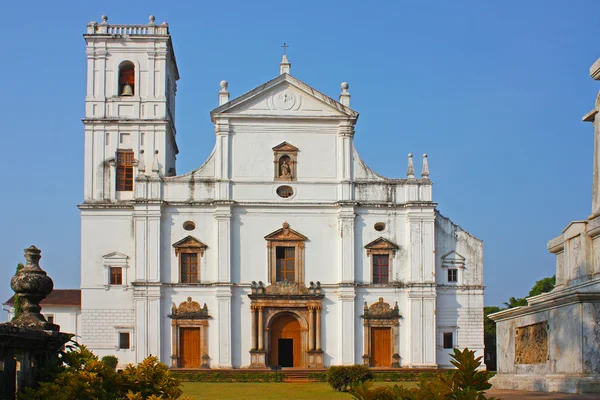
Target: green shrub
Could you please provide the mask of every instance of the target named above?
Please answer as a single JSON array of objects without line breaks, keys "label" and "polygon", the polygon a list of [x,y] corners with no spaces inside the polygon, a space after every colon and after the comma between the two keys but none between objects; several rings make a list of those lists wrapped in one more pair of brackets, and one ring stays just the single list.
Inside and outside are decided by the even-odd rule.
[{"label": "green shrub", "polygon": [[44,377],[37,387],[25,388],[18,396],[18,400],[81,400],[85,399],[104,400],[138,399],[147,400],[153,399],[168,400],[178,399],[182,394],[179,381],[172,376],[166,365],[159,363],[157,357],[149,357],[136,366],[130,365],[120,374],[109,363],[102,361],[84,346],[75,345],[73,351],[61,353],[62,365]]},{"label": "green shrub", "polygon": [[[487,399],[491,400],[495,398],[486,398],[485,393],[491,386],[488,381],[489,374],[485,371],[478,370],[481,364],[481,357],[475,358],[474,351],[466,349],[461,351],[455,348],[451,363],[457,368],[450,373],[438,374],[434,380],[423,377],[418,388],[408,389],[400,386],[372,388],[372,382],[357,382],[349,390],[354,399],[361,400],[481,400]],[[422,377],[436,374],[422,373]]]},{"label": "green shrub", "polygon": [[373,379],[373,375],[369,368],[363,365],[355,365],[351,366],[332,366],[328,368],[326,373],[327,377],[327,382],[331,387],[337,391],[346,391],[350,385],[351,386],[357,383],[361,383]]},{"label": "green shrub", "polygon": [[105,364],[114,370],[116,370],[118,363],[118,359],[116,356],[112,355],[109,355],[102,357],[101,362]]},{"label": "green shrub", "polygon": [[327,380],[327,374],[323,372],[319,372],[317,373],[313,372],[308,374],[307,377],[309,380],[321,382],[326,382]]}]

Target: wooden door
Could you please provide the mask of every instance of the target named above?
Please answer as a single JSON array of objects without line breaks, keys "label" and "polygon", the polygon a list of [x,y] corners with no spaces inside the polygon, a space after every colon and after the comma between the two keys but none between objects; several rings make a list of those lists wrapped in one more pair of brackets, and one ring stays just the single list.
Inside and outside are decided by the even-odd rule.
[{"label": "wooden door", "polygon": [[300,324],[296,318],[290,315],[284,315],[279,317],[272,323],[270,333],[270,350],[271,354],[270,361],[270,365],[273,366],[279,365],[279,339],[293,339],[293,367],[302,367],[301,332]]},{"label": "wooden door", "polygon": [[371,330],[371,367],[391,367],[391,328],[372,327]]},{"label": "wooden door", "polygon": [[199,368],[201,365],[201,357],[200,328],[180,328],[180,353],[179,367],[184,368]]}]

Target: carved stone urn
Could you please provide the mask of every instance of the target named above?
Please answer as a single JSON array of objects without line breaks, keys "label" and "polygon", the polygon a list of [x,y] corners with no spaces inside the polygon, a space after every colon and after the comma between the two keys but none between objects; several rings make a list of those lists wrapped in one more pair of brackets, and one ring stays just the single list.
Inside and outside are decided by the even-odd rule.
[{"label": "carved stone urn", "polygon": [[41,310],[40,303],[53,289],[53,280],[39,267],[39,261],[41,257],[41,251],[33,245],[24,250],[27,263],[25,267],[15,274],[11,280],[11,287],[15,293],[15,297],[19,298],[21,304],[22,312],[11,324],[27,328],[49,330],[58,330],[58,326],[48,322],[40,312]]}]

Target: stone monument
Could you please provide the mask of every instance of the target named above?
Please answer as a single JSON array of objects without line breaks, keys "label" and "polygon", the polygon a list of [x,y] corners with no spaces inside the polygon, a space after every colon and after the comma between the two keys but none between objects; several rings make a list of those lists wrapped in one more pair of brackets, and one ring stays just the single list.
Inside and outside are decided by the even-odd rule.
[{"label": "stone monument", "polygon": [[35,385],[38,378],[38,372],[49,363],[59,363],[58,354],[60,349],[71,339],[72,335],[59,332],[59,326],[48,322],[41,313],[40,303],[53,289],[53,281],[39,265],[41,251],[33,245],[24,250],[27,265],[18,272],[11,280],[11,287],[16,292],[15,296],[20,299],[22,311],[13,321],[0,324],[0,363],[2,367],[0,371],[0,399],[14,399],[16,394],[24,388]]},{"label": "stone monument", "polygon": [[[497,323],[497,351],[498,373],[490,382],[497,388],[554,392],[583,393],[600,393],[600,115],[600,93],[593,110],[583,117],[584,121],[594,123],[594,160],[592,214],[585,220],[572,221],[559,236],[548,242],[548,250],[556,256],[556,286],[551,292],[528,298],[528,306],[511,308],[489,316]],[[591,67],[590,74],[596,80],[600,80],[600,59]]]}]

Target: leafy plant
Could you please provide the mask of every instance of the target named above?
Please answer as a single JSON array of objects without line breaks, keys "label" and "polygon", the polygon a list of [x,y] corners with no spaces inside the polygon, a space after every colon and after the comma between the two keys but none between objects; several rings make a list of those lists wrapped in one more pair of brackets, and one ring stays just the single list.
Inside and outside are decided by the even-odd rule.
[{"label": "leafy plant", "polygon": [[123,399],[162,400],[174,400],[179,398],[182,393],[179,381],[172,376],[166,365],[159,363],[157,357],[149,357],[136,366],[130,365],[121,373],[117,373],[111,362],[102,361],[83,345],[75,345],[71,351],[61,353],[60,358],[62,365],[49,371],[36,388],[26,388],[18,396],[18,400],[119,400]]},{"label": "leafy plant", "polygon": [[116,356],[112,355],[102,356],[101,362],[112,368],[114,370],[116,370],[118,363],[118,359]]},{"label": "leafy plant", "polygon": [[327,369],[327,382],[335,391],[346,391],[350,385],[351,386],[357,383],[361,383],[373,379],[373,375],[369,368],[363,365],[354,365],[352,366],[332,366]]},{"label": "leafy plant", "polygon": [[420,383],[418,388],[407,389],[401,386],[372,388],[372,382],[355,383],[349,391],[356,400],[482,400],[486,399],[485,391],[492,386],[488,381],[488,373],[477,369],[481,366],[481,357],[474,358],[475,352],[467,349],[461,351],[454,348],[451,362],[456,368],[452,374],[438,374],[436,379],[431,380],[423,379]]}]

